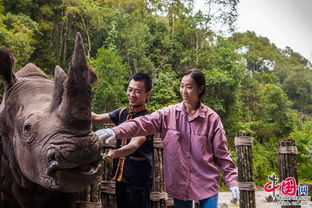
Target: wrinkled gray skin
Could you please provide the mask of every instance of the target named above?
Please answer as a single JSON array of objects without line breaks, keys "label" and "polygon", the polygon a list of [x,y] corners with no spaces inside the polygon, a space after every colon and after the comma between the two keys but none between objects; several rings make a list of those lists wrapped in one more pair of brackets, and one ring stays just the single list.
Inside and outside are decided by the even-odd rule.
[{"label": "wrinkled gray skin", "polygon": [[58,65],[55,69],[55,82],[51,81],[42,71],[33,64],[28,64],[14,75],[13,69],[14,65],[14,58],[4,51],[0,50],[0,78],[4,81],[5,91],[0,108],[0,136],[2,147],[0,145],[0,193],[0,207],[10,208],[17,207],[28,208],[73,207],[72,192],[78,192],[91,184],[100,171],[99,161],[100,157],[100,144],[98,139],[91,129],[91,82],[95,75],[90,70],[87,65],[82,39],[79,32],[76,37],[74,52],[70,65],[68,77]]}]

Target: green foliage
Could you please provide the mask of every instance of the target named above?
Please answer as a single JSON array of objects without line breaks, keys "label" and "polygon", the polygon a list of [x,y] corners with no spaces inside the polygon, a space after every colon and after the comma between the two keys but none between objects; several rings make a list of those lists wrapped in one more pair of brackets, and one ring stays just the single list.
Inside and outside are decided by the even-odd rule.
[{"label": "green foliage", "polygon": [[155,67],[156,68],[154,74],[158,68],[166,69],[167,68],[171,68],[171,64],[167,63],[168,59],[168,55],[167,53],[168,49],[171,44],[171,41],[168,35],[168,23],[165,18],[149,16],[147,19],[147,25],[149,29],[149,35],[147,40],[149,44],[148,45],[148,51],[147,53],[149,58],[153,63]]},{"label": "green foliage", "polygon": [[304,124],[302,129],[300,130],[296,130],[291,133],[289,137],[295,140],[298,151],[297,159],[298,165],[298,175],[305,180],[312,180],[312,171],[311,173],[312,165],[312,120],[307,120]]},{"label": "green foliage", "polygon": [[179,102],[178,90],[179,88],[179,81],[177,78],[177,74],[173,71],[169,70],[159,72],[157,76],[154,81],[154,85],[152,91],[152,96],[150,100],[149,109],[150,111],[154,111],[163,107],[174,104]]},{"label": "green foliage", "polygon": [[117,55],[115,51],[109,49],[99,48],[97,56],[92,62],[92,66],[94,67],[99,79],[98,84],[94,87],[93,106],[93,111],[99,113],[109,112],[120,107],[125,105],[127,103],[126,88],[128,81],[127,81],[130,75],[127,73],[127,69],[126,65],[122,63],[121,57]]},{"label": "green foliage", "polygon": [[312,74],[311,70],[307,69],[299,69],[291,71],[285,80],[283,87],[289,98],[293,100],[293,104],[295,108],[302,112],[311,114],[312,112],[312,95],[311,97],[312,91]]},{"label": "green foliage", "polygon": [[20,15],[14,15],[8,12],[4,17],[1,13],[0,15],[0,48],[6,48],[10,50],[18,60],[17,64],[17,68],[19,68],[25,64],[33,53],[34,49],[33,45],[34,41],[33,37],[35,32],[39,29],[37,27],[37,23],[33,21],[27,16],[22,14]]},{"label": "green foliage", "polygon": [[0,13],[2,14],[4,10],[3,1],[4,0],[0,0]]},{"label": "green foliage", "polygon": [[282,56],[276,61],[276,65],[273,72],[279,79],[279,82],[283,85],[285,81],[285,79],[289,76],[292,71],[294,71],[306,68],[309,69],[308,65],[309,65],[308,61],[297,53],[288,47],[285,48],[287,49],[281,50],[280,49]]},{"label": "green foliage", "polygon": [[254,73],[264,72],[268,72],[273,70],[279,57],[281,57],[281,54],[279,50],[275,45],[270,43],[269,39],[265,37],[257,36],[254,32],[248,31],[244,33],[235,33],[230,39],[233,43],[238,52],[242,54],[243,59],[246,63],[246,67],[249,72]]},{"label": "green foliage", "polygon": [[[237,14],[237,9],[239,1],[237,0],[204,0],[205,8],[201,8],[194,16],[196,16],[198,20],[198,26],[199,26],[205,29],[213,29],[218,32],[224,33],[232,31],[235,29],[234,22],[236,21],[238,13]],[[150,10],[154,12],[158,12],[167,16],[168,19],[170,19],[171,30],[174,34],[175,28],[175,23],[180,19],[190,16],[195,12],[193,11],[195,0],[147,0],[148,4]]]},{"label": "green foliage", "polygon": [[[295,52],[287,46],[286,49],[279,49],[266,38],[264,37],[258,36],[253,32],[249,31],[245,33],[236,33],[229,39],[237,50],[242,56],[242,61],[246,63],[246,71],[253,75],[253,77],[263,84],[268,83],[279,85],[283,88],[294,105],[295,109],[304,113],[309,113],[311,106],[309,92],[311,91],[309,81],[312,72],[308,61],[299,54]],[[303,82],[299,79],[302,78]]]},{"label": "green foliage", "polygon": [[268,181],[267,177],[273,173],[278,173],[277,164],[277,160],[276,141],[274,140],[269,143],[262,144],[260,143],[255,139],[253,139],[252,153],[253,155],[253,174],[255,179],[258,186],[264,186]]},{"label": "green foliage", "polygon": [[257,107],[258,121],[254,127],[255,131],[257,132],[257,136],[263,141],[263,139],[278,138],[282,138],[288,135],[294,128],[296,121],[296,115],[291,111],[290,107],[290,103],[288,100],[287,96],[283,90],[279,86],[271,84],[265,84],[259,91],[260,96],[259,97],[259,102]]},{"label": "green foliage", "polygon": [[75,35],[76,31],[79,31],[86,39],[85,46],[87,55],[90,55],[91,48],[92,48],[90,36],[91,36],[92,30],[97,30],[101,28],[103,21],[103,17],[105,13],[105,8],[101,6],[101,1],[74,0],[63,0],[62,6],[64,9],[64,15],[62,21],[65,24],[70,24],[69,28],[64,28],[66,34],[70,28],[74,32],[72,36],[72,40]]}]

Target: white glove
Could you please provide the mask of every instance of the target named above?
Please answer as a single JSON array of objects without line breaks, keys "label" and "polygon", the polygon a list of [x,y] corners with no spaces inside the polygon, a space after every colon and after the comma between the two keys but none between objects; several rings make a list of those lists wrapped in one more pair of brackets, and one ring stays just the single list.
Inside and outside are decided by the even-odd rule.
[{"label": "white glove", "polygon": [[234,187],[230,187],[230,189],[232,193],[233,198],[238,199],[239,199],[240,193],[238,186],[232,186]]},{"label": "white glove", "polygon": [[101,129],[95,132],[96,134],[99,138],[99,139],[104,140],[105,140],[105,143],[108,144],[108,143],[116,138],[116,136],[115,132],[111,129]]}]

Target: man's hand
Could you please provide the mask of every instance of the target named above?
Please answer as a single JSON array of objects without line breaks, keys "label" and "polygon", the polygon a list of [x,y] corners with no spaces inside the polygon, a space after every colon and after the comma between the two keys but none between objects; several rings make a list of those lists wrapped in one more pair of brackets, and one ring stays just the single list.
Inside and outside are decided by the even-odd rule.
[{"label": "man's hand", "polygon": [[239,199],[240,193],[238,186],[232,186],[234,187],[230,187],[230,189],[232,193],[233,198],[235,199]]},{"label": "man's hand", "polygon": [[111,159],[115,159],[117,157],[114,150],[113,149],[109,149],[107,153],[108,157],[113,158]]},{"label": "man's hand", "polygon": [[106,145],[107,144],[111,141],[115,139],[116,135],[115,132],[111,129],[101,129],[95,132],[98,137],[102,140],[105,140]]}]

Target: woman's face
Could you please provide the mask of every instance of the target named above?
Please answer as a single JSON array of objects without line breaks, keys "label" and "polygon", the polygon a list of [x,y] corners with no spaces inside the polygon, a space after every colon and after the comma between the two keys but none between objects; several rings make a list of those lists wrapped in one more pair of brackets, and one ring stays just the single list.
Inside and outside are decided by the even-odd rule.
[{"label": "woman's face", "polygon": [[180,93],[185,103],[193,104],[197,104],[199,101],[199,95],[201,91],[194,80],[191,76],[190,74],[183,77],[180,84]]}]

